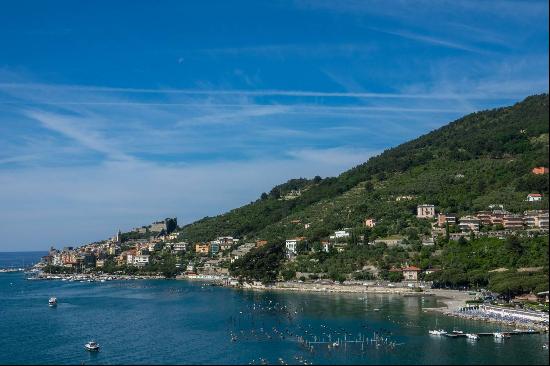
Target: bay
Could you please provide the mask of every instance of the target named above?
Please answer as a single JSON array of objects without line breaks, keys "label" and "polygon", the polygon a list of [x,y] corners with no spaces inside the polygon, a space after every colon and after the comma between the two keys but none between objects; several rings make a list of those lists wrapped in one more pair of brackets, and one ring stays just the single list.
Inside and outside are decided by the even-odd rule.
[{"label": "bay", "polygon": [[[515,336],[498,343],[493,337],[483,337],[478,341],[429,336],[427,331],[436,327],[450,331],[454,328],[469,332],[491,332],[509,329],[495,324],[480,323],[423,312],[423,308],[437,305],[434,297],[404,297],[396,295],[330,294],[240,290],[210,286],[202,282],[166,280],[109,281],[102,283],[26,280],[24,273],[2,273],[0,278],[0,342],[3,350],[0,354],[0,364],[258,364],[262,362],[295,364],[304,361],[317,364],[548,364],[548,351],[542,348],[543,343],[548,342],[548,334]],[[373,342],[350,344],[330,349],[327,344],[315,344],[312,352],[299,342],[297,336],[309,340],[337,341],[378,338],[379,347]],[[103,347],[97,354],[86,352],[82,346],[92,338]],[[47,307],[49,296],[57,296],[59,304],[56,308]]]}]

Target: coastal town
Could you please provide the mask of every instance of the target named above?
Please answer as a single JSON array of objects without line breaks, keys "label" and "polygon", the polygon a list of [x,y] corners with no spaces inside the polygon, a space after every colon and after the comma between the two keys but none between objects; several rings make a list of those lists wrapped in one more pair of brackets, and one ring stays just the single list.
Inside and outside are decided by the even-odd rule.
[{"label": "coastal town", "polygon": [[[119,231],[110,239],[76,247],[52,248],[32,270],[32,279],[57,279],[73,281],[103,282],[112,280],[176,278],[206,280],[216,285],[261,290],[367,293],[398,294],[404,296],[439,296],[446,306],[427,310],[439,311],[451,316],[498,322],[544,330],[548,330],[548,291],[520,295],[504,300],[500,295],[487,290],[459,291],[432,288],[433,283],[427,276],[437,272],[440,268],[421,268],[406,262],[389,270],[393,280],[379,277],[379,268],[372,269],[373,276],[369,279],[357,280],[352,277],[341,281],[334,281],[326,277],[297,272],[291,279],[280,275],[276,283],[264,283],[232,276],[230,270],[231,265],[252,251],[268,245],[268,241],[260,238],[253,240],[222,236],[209,241],[190,243],[184,238],[177,224],[177,218],[167,218],[125,233]],[[451,213],[438,212],[434,204],[419,204],[416,209],[416,218],[430,223],[431,235],[420,238],[422,247],[434,247],[441,240],[471,240],[475,238],[488,237],[503,240],[510,237],[548,236],[548,209],[534,209],[519,213],[507,212],[502,204],[493,205],[486,210],[461,216]],[[315,245],[308,245],[308,237],[287,238],[284,243],[286,262],[292,265],[303,252],[343,253],[356,240],[360,245],[402,248],[411,247],[408,238],[398,235],[372,239],[368,241],[361,235],[355,235],[355,228],[342,228]],[[377,218],[367,216],[362,223],[364,229],[370,230],[377,226]],[[526,199],[530,202],[538,202],[539,196],[531,193]],[[537,309],[547,309],[543,313]],[[406,200],[412,197],[399,197]]]},{"label": "coastal town", "polygon": [[[134,229],[133,233],[142,234],[148,238],[132,239],[124,239],[120,229],[111,239],[100,242],[87,244],[79,247],[65,247],[59,250],[52,247],[47,255],[42,258],[39,267],[59,267],[67,271],[86,272],[92,269],[101,270],[109,260],[120,266],[144,268],[151,263],[154,253],[168,254],[177,259],[175,266],[180,272],[190,276],[195,274],[212,275],[228,275],[228,266],[255,248],[259,248],[267,244],[267,240],[258,239],[252,242],[243,242],[238,237],[222,236],[210,241],[191,243],[181,240],[181,234],[176,231],[177,218],[168,218],[163,221],[155,222],[148,226]],[[525,236],[548,235],[549,225],[549,210],[530,210],[520,214],[507,212],[502,205],[495,205],[491,211],[480,211],[472,215],[458,217],[451,213],[436,213],[435,205],[423,204],[417,206],[417,218],[432,220],[431,236],[422,237],[422,246],[433,246],[439,238],[448,235],[451,240],[468,239],[475,237],[492,237],[503,239],[512,235]],[[320,250],[327,252],[334,250],[341,252],[345,250],[353,234],[353,229],[344,228],[335,231],[327,240],[320,241]],[[397,235],[374,239],[365,245],[385,244],[387,247],[407,245],[407,238]],[[307,243],[307,237],[296,237],[285,240],[286,254],[290,260],[296,256],[299,245]],[[421,269],[402,269],[404,278],[416,280]],[[363,225],[367,228],[374,228],[377,223],[376,218],[366,218]],[[170,229],[170,222],[176,224]],[[364,237],[359,236],[359,241],[363,241]],[[185,261],[185,257],[192,260]]]}]

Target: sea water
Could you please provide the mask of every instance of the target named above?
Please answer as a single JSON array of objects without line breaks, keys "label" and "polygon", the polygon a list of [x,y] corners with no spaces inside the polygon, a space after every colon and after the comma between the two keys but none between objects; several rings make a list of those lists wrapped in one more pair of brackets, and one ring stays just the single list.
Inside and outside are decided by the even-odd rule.
[{"label": "sea water", "polygon": [[[152,280],[85,282],[27,280],[24,273],[0,273],[0,364],[250,364],[303,364],[458,364],[548,364],[548,351],[541,346],[549,340],[547,335],[522,335],[499,341],[491,337],[483,337],[477,341],[430,336],[427,331],[436,327],[448,330],[458,329],[468,332],[492,332],[511,329],[498,325],[453,318],[422,311],[438,304],[434,297],[403,297],[398,295],[310,293],[240,290],[210,286],[203,282],[174,280]],[[94,339],[102,347],[98,353],[92,353],[84,350],[84,343]],[[52,296],[58,297],[58,307],[48,307],[48,300]],[[344,343],[351,340],[362,340],[356,343]],[[339,347],[330,347],[335,341]]]}]

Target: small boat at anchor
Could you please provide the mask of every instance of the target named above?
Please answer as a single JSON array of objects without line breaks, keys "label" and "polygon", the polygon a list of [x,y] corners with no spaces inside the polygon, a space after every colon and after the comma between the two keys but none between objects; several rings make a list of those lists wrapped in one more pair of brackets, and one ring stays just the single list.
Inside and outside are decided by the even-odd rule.
[{"label": "small boat at anchor", "polygon": [[440,329],[438,330],[429,330],[429,334],[432,335],[437,335],[439,336],[447,334],[448,333],[444,330]]},{"label": "small boat at anchor", "polygon": [[55,297],[51,297],[48,302],[48,303],[50,307],[54,307],[57,306],[57,298]]},{"label": "small boat at anchor", "polygon": [[477,340],[479,339],[479,335],[470,333],[467,333],[466,336],[469,339],[473,340]]},{"label": "small boat at anchor", "polygon": [[84,346],[86,350],[94,352],[97,351],[99,351],[100,346],[95,341],[91,341],[87,343]]}]

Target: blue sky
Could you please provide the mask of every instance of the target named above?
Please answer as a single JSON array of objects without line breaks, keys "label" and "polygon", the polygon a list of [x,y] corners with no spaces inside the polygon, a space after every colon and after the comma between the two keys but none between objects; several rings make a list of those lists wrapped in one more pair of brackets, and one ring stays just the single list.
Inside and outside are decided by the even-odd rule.
[{"label": "blue sky", "polygon": [[85,2],[53,1],[19,1],[2,4],[0,23],[0,251],[42,249],[51,246],[76,245],[105,238],[118,229],[127,230],[167,216],[177,216],[180,224],[246,204],[290,177],[334,176],[391,147],[441,126],[469,112],[511,104],[531,94],[548,92],[548,1],[229,1],[103,1]]}]

